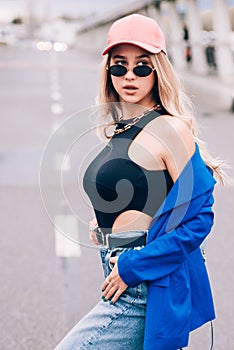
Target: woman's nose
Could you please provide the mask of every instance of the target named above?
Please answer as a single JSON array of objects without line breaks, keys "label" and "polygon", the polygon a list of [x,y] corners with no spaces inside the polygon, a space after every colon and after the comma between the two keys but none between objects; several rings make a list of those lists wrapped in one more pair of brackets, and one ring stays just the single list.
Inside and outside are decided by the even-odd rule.
[{"label": "woman's nose", "polygon": [[128,69],[127,73],[125,75],[125,79],[130,80],[132,80],[136,78],[136,75],[134,73],[132,68],[131,68],[129,69]]}]

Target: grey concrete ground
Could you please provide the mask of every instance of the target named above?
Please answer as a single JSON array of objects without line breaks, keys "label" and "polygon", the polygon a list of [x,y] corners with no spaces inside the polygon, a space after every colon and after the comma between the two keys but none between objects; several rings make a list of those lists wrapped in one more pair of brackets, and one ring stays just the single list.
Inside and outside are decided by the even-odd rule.
[{"label": "grey concrete ground", "polygon": [[[82,246],[80,257],[56,257],[55,251],[54,227],[46,213],[41,200],[38,176],[42,152],[55,123],[61,122],[67,117],[94,104],[99,63],[97,58],[80,52],[53,53],[39,52],[28,49],[18,49],[0,48],[0,94],[1,116],[0,141],[0,225],[1,229],[0,250],[1,275],[0,294],[0,350],[53,350],[56,344],[77,321],[100,299],[101,293],[102,274],[97,250]],[[215,350],[231,349],[234,344],[233,298],[234,292],[233,269],[233,246],[234,242],[232,225],[233,205],[233,183],[223,188],[217,186],[215,194],[216,199],[215,210],[215,225],[207,243],[208,268],[212,283],[218,319],[214,322],[215,332]],[[233,145],[234,115],[210,107],[211,101],[197,103],[197,115],[202,137],[207,141],[211,153],[225,159],[233,168]],[[189,349],[209,350],[210,336],[209,324],[192,334]],[[51,93],[53,89],[62,95],[56,107]],[[205,89],[209,89],[209,77],[204,81]],[[233,175],[233,170],[228,171]]]}]

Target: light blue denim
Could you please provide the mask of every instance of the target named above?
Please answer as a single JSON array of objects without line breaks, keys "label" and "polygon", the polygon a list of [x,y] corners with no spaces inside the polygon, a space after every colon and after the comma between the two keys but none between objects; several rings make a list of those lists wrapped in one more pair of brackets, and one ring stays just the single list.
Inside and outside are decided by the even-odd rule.
[{"label": "light blue denim", "polygon": [[[105,302],[101,300],[83,319],[79,321],[61,342],[57,346],[54,350],[139,350],[143,350],[146,305],[147,295],[147,284],[145,282],[134,288],[127,288],[116,303],[113,306],[109,301]],[[126,251],[132,249],[141,249],[141,247],[129,248],[114,248],[112,249],[102,246],[100,250],[101,259],[105,278],[110,274],[112,268],[110,261],[110,256],[117,256]]]}]

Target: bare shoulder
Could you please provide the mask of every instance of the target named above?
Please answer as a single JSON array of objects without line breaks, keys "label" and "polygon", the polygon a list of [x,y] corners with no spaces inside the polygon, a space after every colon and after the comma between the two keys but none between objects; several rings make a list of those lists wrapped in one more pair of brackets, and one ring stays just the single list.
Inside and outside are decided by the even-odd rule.
[{"label": "bare shoulder", "polygon": [[193,135],[191,130],[187,124],[181,118],[173,116],[168,115],[164,115],[157,118],[152,121],[149,126],[151,132],[159,139],[162,146],[161,151],[161,156],[164,163],[166,167],[169,171],[173,179],[176,180],[179,175],[187,162],[192,156],[195,150],[195,144]]},{"label": "bare shoulder", "polygon": [[179,144],[183,145],[183,146],[186,150],[187,155],[192,155],[195,149],[195,144],[193,135],[191,130],[184,120],[178,117],[167,115],[166,116],[165,116],[161,120],[162,127],[160,129],[162,137],[164,138],[167,145],[171,148],[178,149]]},{"label": "bare shoulder", "polygon": [[175,146],[173,144],[183,143],[188,150],[194,151],[195,147],[194,138],[191,130],[184,120],[181,119],[181,118],[169,115],[163,115],[153,120],[147,125],[147,129],[156,136],[160,138],[164,144]]}]

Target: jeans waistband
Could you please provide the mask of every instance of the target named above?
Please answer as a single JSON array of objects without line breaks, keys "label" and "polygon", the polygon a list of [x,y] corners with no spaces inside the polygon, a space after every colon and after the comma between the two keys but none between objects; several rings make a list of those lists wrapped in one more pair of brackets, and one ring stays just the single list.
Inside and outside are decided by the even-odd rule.
[{"label": "jeans waistband", "polygon": [[96,227],[94,230],[96,234],[97,239],[99,243],[108,247],[109,248],[113,248],[117,247],[128,248],[133,247],[142,246],[146,245],[148,230],[133,230],[121,232],[104,234],[100,228]]}]

